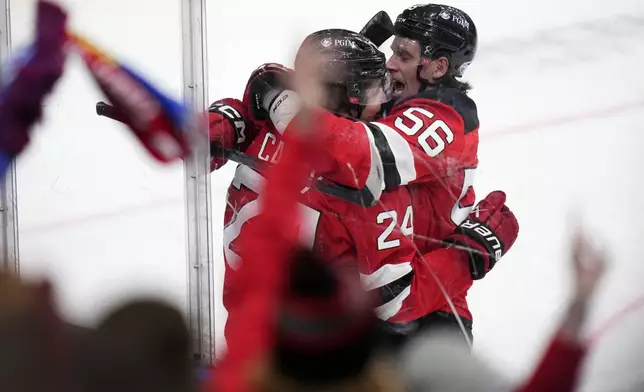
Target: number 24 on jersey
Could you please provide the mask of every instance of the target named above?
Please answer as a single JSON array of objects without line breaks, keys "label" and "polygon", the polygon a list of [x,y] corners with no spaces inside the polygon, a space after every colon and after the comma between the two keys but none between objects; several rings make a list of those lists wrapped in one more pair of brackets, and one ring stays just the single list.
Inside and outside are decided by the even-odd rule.
[{"label": "number 24 on jersey", "polygon": [[[393,210],[380,212],[377,216],[376,219],[378,225],[382,225],[386,224],[384,231],[377,237],[377,250],[384,250],[394,248],[400,246],[401,244],[397,234],[399,233],[404,236],[413,236],[413,210],[411,205],[406,207],[402,221],[399,226],[399,219],[397,211]],[[399,228],[399,232],[395,232],[397,228]]]}]

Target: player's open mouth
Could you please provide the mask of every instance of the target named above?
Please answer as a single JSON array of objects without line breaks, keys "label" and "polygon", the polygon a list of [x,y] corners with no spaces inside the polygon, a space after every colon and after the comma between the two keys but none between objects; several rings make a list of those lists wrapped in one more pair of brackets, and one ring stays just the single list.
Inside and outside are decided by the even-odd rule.
[{"label": "player's open mouth", "polygon": [[398,95],[402,93],[405,89],[405,84],[402,82],[394,79],[393,82],[393,93],[394,95]]}]

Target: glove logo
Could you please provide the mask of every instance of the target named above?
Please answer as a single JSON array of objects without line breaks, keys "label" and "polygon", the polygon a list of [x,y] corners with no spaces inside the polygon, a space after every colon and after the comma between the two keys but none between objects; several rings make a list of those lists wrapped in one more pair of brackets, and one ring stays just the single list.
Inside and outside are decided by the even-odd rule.
[{"label": "glove logo", "polygon": [[246,125],[241,114],[236,109],[229,105],[217,102],[211,105],[209,111],[221,114],[229,120],[233,127],[236,133],[237,139],[236,143],[243,143],[246,139],[245,131],[246,129]]},{"label": "glove logo", "polygon": [[494,254],[495,261],[497,261],[501,258],[502,254],[502,246],[500,241],[488,227],[479,222],[472,221],[467,218],[460,226],[461,228],[466,229],[470,229],[482,237],[487,242]]},{"label": "glove logo", "polygon": [[274,114],[281,105],[283,103],[287,100],[289,96],[287,92],[280,97],[279,98],[272,107],[272,111]]}]

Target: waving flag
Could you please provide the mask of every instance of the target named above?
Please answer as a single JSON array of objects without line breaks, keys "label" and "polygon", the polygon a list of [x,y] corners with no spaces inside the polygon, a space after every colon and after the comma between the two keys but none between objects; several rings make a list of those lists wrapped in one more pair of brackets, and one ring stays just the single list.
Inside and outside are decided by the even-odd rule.
[{"label": "waving flag", "polygon": [[85,63],[96,82],[124,123],[129,127],[144,146],[155,158],[162,162],[171,162],[177,159],[186,157],[190,153],[189,130],[193,125],[194,118],[189,110],[182,104],[165,95],[128,67],[118,62],[101,51],[85,39],[76,34],[68,33],[71,42]]},{"label": "waving flag", "polygon": [[63,73],[66,56],[65,47],[67,40],[65,29],[67,18],[66,12],[56,4],[45,1],[39,1],[37,7],[37,21],[35,27],[35,41],[29,46],[17,52],[8,63],[4,64],[0,89],[0,176],[3,176],[13,159],[22,152],[29,142],[31,130],[34,124],[42,118],[43,112],[43,104],[46,98],[53,90],[57,82]]}]

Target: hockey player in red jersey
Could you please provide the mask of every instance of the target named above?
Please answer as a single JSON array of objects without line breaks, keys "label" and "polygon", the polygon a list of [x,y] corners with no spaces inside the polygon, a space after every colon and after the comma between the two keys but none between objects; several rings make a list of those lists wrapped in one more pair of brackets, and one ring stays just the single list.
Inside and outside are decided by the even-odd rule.
[{"label": "hockey player in red jersey", "polygon": [[[424,155],[420,152],[422,166],[429,172],[431,186],[413,184],[410,188],[415,205],[421,208],[430,203],[436,214],[429,219],[419,222],[418,233],[430,233],[427,238],[417,238],[416,243],[423,252],[437,247],[434,241],[450,233],[469,213],[476,197],[472,188],[477,164],[478,134],[479,123],[476,105],[467,95],[470,85],[460,79],[475,57],[478,38],[474,22],[465,12],[453,7],[436,4],[408,7],[397,17],[394,28],[395,37],[391,45],[392,54],[387,63],[393,82],[393,93],[395,105],[389,116],[394,122],[394,127],[409,135],[405,123],[413,129],[425,130],[417,136],[421,147],[426,140],[433,148]],[[473,278],[480,279],[486,273],[473,271]],[[422,111],[423,106],[429,113]]]},{"label": "hockey player in red jersey", "polygon": [[[357,265],[367,288],[381,290],[387,293],[378,309],[381,319],[389,319],[399,311],[408,292],[413,272],[411,265],[415,252],[411,243],[413,232],[413,212],[408,191],[403,187],[391,190],[381,197],[381,206],[366,208],[321,192],[313,186],[302,190],[302,213],[305,217],[300,226],[301,238],[305,245],[312,248],[327,260],[346,260]],[[238,100],[224,99],[210,106],[210,124],[211,138],[216,145],[242,152],[267,165],[277,163],[284,151],[282,132],[274,126],[264,112]],[[235,277],[241,262],[237,246],[252,226],[258,211],[265,167],[252,168],[239,164],[228,193],[224,229],[224,254],[226,265],[223,301],[230,314],[225,333],[234,328],[235,308],[238,299]],[[336,75],[338,81],[352,80],[357,83],[372,84],[376,89],[380,88],[383,99],[375,102],[377,107],[387,99],[387,74],[384,55],[372,44],[357,34],[341,30],[313,33],[321,40],[333,36],[339,39],[350,39],[363,50],[353,53],[357,68]],[[245,97],[246,102],[253,100],[252,88],[269,76],[280,77],[286,70],[279,65],[268,65],[257,70],[250,78]],[[370,106],[372,96],[364,95],[361,101],[351,101],[349,96],[337,96],[338,112],[348,113]],[[348,47],[328,47],[339,58],[345,58]],[[223,162],[214,153],[212,164],[214,170]]]},{"label": "hockey player in red jersey", "polygon": [[[414,210],[408,190],[404,187],[398,187],[381,194],[377,207],[366,209],[322,194],[313,189],[303,190],[304,212],[309,218],[302,228],[303,239],[328,259],[343,258],[357,262],[367,288],[379,289],[384,293],[382,306],[378,309],[382,319],[400,322],[412,321],[433,312],[440,306],[446,306],[445,294],[451,298],[463,297],[472,283],[468,266],[469,254],[463,251],[441,249],[436,253],[414,261],[415,248],[411,242],[414,232]],[[370,93],[379,90],[378,96],[386,97],[387,77],[383,67],[378,68],[379,60],[384,66],[384,56],[371,44],[354,33],[340,30],[329,30],[312,34],[302,48],[308,50],[312,41],[318,43],[317,49],[336,54],[340,64],[325,63],[336,81],[327,87],[335,95],[329,103],[336,113],[347,115],[363,115],[382,101],[370,101],[371,94],[358,94],[367,87]],[[262,161],[276,163],[284,147],[281,136],[284,129],[269,123],[270,115],[255,103],[263,83],[272,82],[286,71],[278,65],[268,65],[257,70],[251,78],[245,98],[252,103],[250,110],[241,102],[228,99],[211,105],[211,136],[217,145],[242,151]],[[234,272],[240,260],[234,245],[257,213],[258,195],[263,180],[260,173],[245,166],[239,166],[229,192],[224,238],[225,256],[227,264],[224,294],[224,303],[229,310],[235,302]],[[504,205],[505,197],[492,194],[490,200],[493,205],[490,210],[504,215],[506,226],[503,251],[507,251],[516,237],[517,227],[514,218]],[[351,64],[348,74],[354,79],[341,79],[341,65]],[[434,273],[441,282],[446,282],[445,293],[437,288]],[[494,265],[488,260],[478,269],[484,273]],[[214,157],[213,168],[218,167],[224,161]],[[411,294],[414,289],[423,294],[423,299]],[[431,217],[431,208],[421,212]],[[283,104],[291,104],[286,99]]]},{"label": "hockey player in red jersey", "polygon": [[[297,94],[278,82],[277,78],[266,78],[265,85],[258,85],[253,91],[253,103],[260,109],[267,111],[277,130],[282,132],[300,116],[315,118],[316,132],[321,133],[325,150],[332,159],[317,173],[323,177],[367,193],[375,203],[384,191],[407,185],[415,210],[429,212],[414,218],[414,242],[422,254],[442,246],[441,240],[469,215],[474,203],[473,177],[478,161],[477,155],[479,122],[475,103],[467,96],[468,85],[458,80],[475,55],[477,46],[476,28],[468,15],[453,7],[430,4],[408,8],[398,17],[394,26],[396,37],[393,44],[394,53],[387,64],[393,80],[395,101],[386,116],[371,122],[336,116],[318,103],[333,100],[318,94],[326,90],[314,85],[310,91],[300,89]],[[337,72],[320,58],[309,63],[311,74],[319,75],[319,85],[329,84],[324,78]],[[471,315],[467,307],[466,290],[454,299],[457,314],[471,321]],[[310,53],[299,52],[302,58],[314,58],[320,47],[337,43],[333,41],[310,41]],[[471,273],[472,279],[481,279],[487,272],[472,261]],[[364,90],[357,86],[351,98],[359,99]],[[440,310],[447,315],[454,312],[448,306]]]}]

